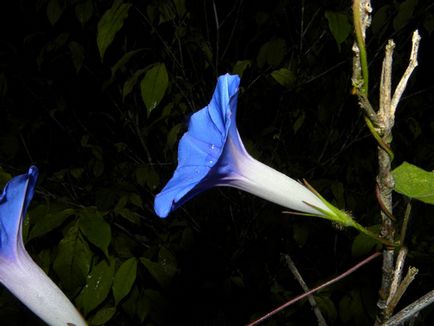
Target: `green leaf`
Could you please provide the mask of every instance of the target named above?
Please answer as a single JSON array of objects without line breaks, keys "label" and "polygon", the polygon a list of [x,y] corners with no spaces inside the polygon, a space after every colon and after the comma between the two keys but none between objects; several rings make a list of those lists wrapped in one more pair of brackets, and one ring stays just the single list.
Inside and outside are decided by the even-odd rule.
[{"label": "green leaf", "polygon": [[75,14],[77,18],[80,22],[83,27],[88,21],[89,21],[93,14],[94,10],[93,2],[92,0],[88,0],[86,1],[77,3],[75,7]]},{"label": "green leaf", "polygon": [[145,69],[140,69],[136,71],[135,71],[133,75],[124,83],[122,94],[124,100],[126,96],[130,94],[134,87],[137,83],[138,78],[147,70]]},{"label": "green leaf", "polygon": [[134,283],[136,278],[137,266],[137,262],[136,258],[131,258],[126,261],[121,265],[116,273],[113,284],[113,293],[115,300],[115,305],[118,305],[121,300],[129,293]]},{"label": "green leaf", "polygon": [[172,279],[177,270],[175,258],[173,256],[166,248],[162,248],[159,253],[159,259],[158,263],[154,262],[149,259],[144,257],[140,258],[141,263],[146,267],[149,272],[154,278],[163,288],[167,288],[169,286]]},{"label": "green leaf", "polygon": [[406,26],[409,21],[413,16],[413,14],[414,10],[418,3],[418,0],[406,0],[400,4],[398,9],[398,13],[394,19],[393,22],[393,27],[395,31],[397,31]]},{"label": "green leaf", "polygon": [[362,325],[366,324],[364,319],[366,319],[366,313],[363,306],[362,301],[360,294],[358,290],[352,290],[350,293],[343,296],[339,303],[339,315],[342,322],[345,323],[352,321],[351,325],[356,321],[358,321],[357,325]]},{"label": "green leaf", "polygon": [[101,58],[102,61],[106,51],[108,47],[112,42],[116,34],[123,26],[125,20],[128,16],[128,12],[132,4],[122,3],[122,0],[115,0],[111,8],[105,12],[98,24],[97,39],[97,43]]},{"label": "green leaf", "polygon": [[[354,239],[352,245],[351,252],[352,250],[352,256],[355,257],[359,257],[363,256],[367,254],[376,246],[382,246],[376,240],[363,233],[359,233]],[[380,225],[373,225],[375,226],[367,227],[367,229],[371,231],[375,234],[378,234],[380,229]]]},{"label": "green leaf", "polygon": [[279,38],[269,41],[262,45],[259,51],[257,58],[257,64],[260,68],[267,64],[274,67],[278,66],[282,61],[284,57],[286,50],[286,44],[285,40],[281,38]]},{"label": "green leaf", "polygon": [[133,50],[126,53],[120,58],[116,64],[112,66],[111,70],[112,76],[113,79],[119,69],[123,68],[129,61],[129,60],[137,54],[145,50],[143,49],[135,49],[137,50]]},{"label": "green leaf", "polygon": [[101,213],[94,208],[83,208],[79,213],[80,218],[79,223],[80,230],[91,243],[103,251],[106,256],[108,256],[108,247],[110,243],[111,239],[111,229],[109,224],[105,220]]},{"label": "green leaf", "polygon": [[147,109],[149,115],[161,101],[165,93],[168,86],[168,76],[165,64],[163,63],[157,63],[150,69],[146,73],[140,84],[142,98],[145,105]]},{"label": "green leaf", "polygon": [[337,311],[334,302],[328,297],[320,294],[320,295],[314,297],[320,310],[325,316],[327,320],[331,322],[330,324],[336,324],[337,315]]},{"label": "green leaf", "polygon": [[59,0],[50,0],[48,3],[46,12],[48,20],[50,21],[51,25],[54,25],[58,20],[61,16],[65,8],[60,4]]},{"label": "green leaf", "polygon": [[83,47],[78,43],[74,41],[69,41],[68,45],[71,55],[72,60],[77,73],[79,72],[83,64],[85,56]]},{"label": "green leaf", "polygon": [[153,167],[149,165],[141,165],[136,168],[135,172],[136,180],[139,185],[144,187],[145,186],[149,187],[149,189],[154,190],[156,189],[160,182],[159,175],[158,175]]},{"label": "green leaf", "polygon": [[84,314],[86,315],[104,301],[107,297],[110,292],[113,280],[114,270],[114,265],[112,261],[108,262],[104,260],[99,263],[93,267],[90,273],[87,277],[87,281],[85,286],[77,298],[77,302],[83,309]]},{"label": "green leaf", "polygon": [[293,87],[295,81],[295,77],[294,73],[287,68],[282,68],[272,72],[271,75],[280,85],[289,89]]},{"label": "green leaf", "polygon": [[329,28],[339,47],[344,42],[350,34],[352,30],[351,24],[349,22],[347,15],[343,14],[344,13],[330,11],[326,11],[325,14],[326,19],[328,20]]},{"label": "green leaf", "polygon": [[305,120],[305,115],[304,111],[302,111],[297,118],[292,127],[295,135],[297,133],[303,125]]},{"label": "green leaf", "polygon": [[384,30],[387,25],[387,23],[391,14],[391,9],[393,8],[389,5],[384,5],[375,11],[372,19],[371,28],[373,33],[376,34],[380,33],[380,31]]},{"label": "green leaf", "polygon": [[[28,240],[30,240],[44,235],[58,227],[69,217],[75,214],[75,210],[71,208],[64,209],[60,211],[48,212],[48,207],[40,205],[38,211],[35,210],[30,211],[29,214],[34,225],[30,232]],[[32,213],[33,211],[37,214],[34,215]]]},{"label": "green leaf", "polygon": [[61,282],[63,288],[65,288],[69,291],[75,291],[86,282],[86,278],[90,269],[92,254],[86,241],[82,237],[77,226],[73,226],[68,231],[59,244],[57,255],[54,261],[53,267]]},{"label": "green leaf", "polygon": [[251,66],[252,63],[251,60],[244,60],[240,61],[237,61],[234,66],[232,70],[233,74],[238,74],[241,78],[243,74],[246,69]]},{"label": "green leaf", "polygon": [[416,199],[429,204],[434,204],[434,172],[429,172],[422,169],[409,163],[405,162],[391,172],[395,180],[395,191],[404,195],[411,198]]},{"label": "green leaf", "polygon": [[116,308],[114,307],[104,307],[96,312],[92,318],[90,319],[90,323],[92,326],[96,326],[103,325],[110,321],[116,312]]},{"label": "green leaf", "polygon": [[179,139],[178,135],[181,130],[185,125],[184,123],[180,123],[175,125],[170,129],[170,130],[167,135],[167,147],[171,149]]}]

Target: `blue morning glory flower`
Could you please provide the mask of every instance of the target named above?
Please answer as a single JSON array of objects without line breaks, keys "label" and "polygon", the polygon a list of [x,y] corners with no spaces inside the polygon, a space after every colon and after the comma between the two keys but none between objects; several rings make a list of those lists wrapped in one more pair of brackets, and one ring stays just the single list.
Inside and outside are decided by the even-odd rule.
[{"label": "blue morning glory flower", "polygon": [[24,247],[22,235],[22,223],[33,196],[38,175],[37,167],[32,166],[27,173],[13,178],[8,182],[0,196],[0,282],[31,310],[49,325],[87,325],[84,320],[66,296],[62,292],[32,259]]},{"label": "blue morning glory flower", "polygon": [[306,186],[292,179],[255,159],[248,154],[242,142],[236,126],[236,115],[238,91],[240,80],[239,76],[226,74],[218,78],[218,82],[210,103],[205,107],[192,115],[189,123],[188,130],[181,138],[178,149],[178,165],[173,176],[155,199],[154,208],[157,215],[162,218],[167,217],[169,213],[202,191],[215,186],[229,186],[243,190],[292,210],[296,210],[304,215],[314,215],[334,221],[347,226],[353,226],[365,233],[369,232],[357,223],[349,216],[329,203],[306,183]]}]

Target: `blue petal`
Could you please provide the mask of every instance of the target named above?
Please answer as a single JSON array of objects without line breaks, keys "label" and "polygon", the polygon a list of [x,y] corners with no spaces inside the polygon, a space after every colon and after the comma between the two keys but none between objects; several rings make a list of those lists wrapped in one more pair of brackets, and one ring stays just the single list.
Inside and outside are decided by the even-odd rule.
[{"label": "blue petal", "polygon": [[231,125],[231,121],[235,119],[235,113],[231,110],[236,108],[238,89],[240,77],[227,74],[219,77],[211,102],[207,106],[193,114],[190,120],[188,130],[181,139],[178,148],[178,165],[172,178],[163,189],[155,198],[154,207],[157,215],[164,218],[174,209],[203,190],[211,187],[213,178],[209,174],[211,170],[218,161],[225,145]]},{"label": "blue petal", "polygon": [[213,122],[221,132],[227,133],[232,114],[236,115],[235,112],[231,112],[234,107],[230,104],[231,98],[237,98],[236,93],[237,95],[240,80],[239,76],[227,74],[219,77],[217,86],[212,99],[209,105],[209,113]]},{"label": "blue petal", "polygon": [[38,170],[35,166],[31,166],[28,173],[12,178],[6,185],[0,198],[0,255],[6,257],[13,257],[16,253],[16,245],[17,241],[21,241],[21,228],[22,220],[33,197],[36,183],[38,176]]}]

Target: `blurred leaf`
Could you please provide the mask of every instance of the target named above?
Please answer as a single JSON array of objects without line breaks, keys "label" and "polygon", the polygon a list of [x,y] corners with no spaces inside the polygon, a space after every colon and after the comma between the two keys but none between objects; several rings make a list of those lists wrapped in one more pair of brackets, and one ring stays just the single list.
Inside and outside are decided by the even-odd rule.
[{"label": "blurred leaf", "polygon": [[[354,238],[351,249],[352,255],[354,257],[358,257],[363,256],[367,254],[376,246],[382,246],[376,240],[362,233],[360,233]],[[380,225],[375,225],[373,226],[367,227],[367,229],[375,234],[378,234],[380,230]]]},{"label": "blurred leaf", "polygon": [[343,14],[344,13],[330,11],[326,11],[325,14],[326,19],[328,20],[329,28],[339,47],[344,42],[352,31],[352,27],[348,19],[347,15]]},{"label": "blurred leaf", "polygon": [[75,14],[80,23],[82,27],[92,18],[94,10],[93,1],[91,0],[88,0],[77,3],[75,7]]},{"label": "blurred leaf", "polygon": [[149,165],[142,165],[138,167],[137,168],[135,172],[136,178],[137,183],[143,187],[147,186],[150,190],[155,190],[160,183],[159,175],[158,175],[153,167]]},{"label": "blurred leaf", "polygon": [[259,51],[257,58],[257,64],[260,68],[267,64],[271,66],[276,67],[283,61],[286,51],[286,44],[285,40],[281,38],[278,38],[273,40],[269,41],[262,45]]},{"label": "blurred leaf", "polygon": [[342,322],[346,323],[352,321],[351,325],[367,325],[366,321],[367,317],[365,313],[360,294],[358,290],[352,290],[349,294],[345,295],[339,302],[339,315]]},{"label": "blurred leaf", "polygon": [[411,164],[404,162],[398,167],[393,170],[392,174],[395,180],[395,191],[404,195],[408,197],[416,199],[429,204],[434,204],[434,172],[429,172]]},{"label": "blurred leaf", "polygon": [[433,31],[434,31],[434,16],[429,17],[429,16],[424,20],[423,25],[424,27],[428,32],[430,36]]},{"label": "blurred leaf", "polygon": [[65,288],[69,291],[75,291],[78,287],[83,285],[86,281],[86,278],[89,272],[92,256],[92,254],[86,241],[81,236],[77,226],[72,226],[68,231],[60,242],[58,248],[57,255],[54,262],[53,267],[63,286]]},{"label": "blurred leaf", "polygon": [[130,258],[121,265],[116,273],[113,284],[113,293],[115,300],[115,305],[118,305],[121,300],[129,293],[136,279],[137,266],[137,262],[136,258]]},{"label": "blurred leaf", "polygon": [[391,15],[391,6],[389,5],[385,5],[376,10],[375,11],[372,20],[371,28],[374,34],[378,34],[381,30],[383,30],[386,25],[387,22]]},{"label": "blurred leaf", "polygon": [[48,3],[46,12],[48,20],[50,21],[51,25],[53,25],[58,21],[62,14],[65,8],[64,9],[64,4],[62,0],[50,0]]},{"label": "blurred leaf", "polygon": [[84,58],[84,50],[82,46],[78,43],[74,41],[70,41],[68,44],[69,49],[71,53],[71,57],[75,68],[77,73],[79,72],[83,64]]},{"label": "blurred leaf", "polygon": [[141,263],[146,267],[149,272],[154,278],[163,288],[167,288],[169,286],[172,279],[177,270],[175,258],[173,256],[166,248],[162,248],[159,253],[159,262],[154,262],[149,259],[144,257],[140,258]]},{"label": "blurred leaf", "polygon": [[168,148],[173,148],[173,147],[178,140],[180,138],[178,137],[179,133],[184,126],[184,123],[178,123],[171,128],[167,136],[167,144]]},{"label": "blurred leaf", "polygon": [[168,86],[168,76],[165,64],[163,63],[157,63],[150,69],[146,73],[140,84],[142,98],[145,105],[147,109],[149,115],[161,101],[165,93]]},{"label": "blurred leaf", "polygon": [[104,161],[100,159],[91,159],[89,163],[89,165],[92,170],[92,172],[95,177],[99,177],[103,174],[105,167]]},{"label": "blurred leaf", "polygon": [[[164,309],[167,303],[164,297],[161,292],[153,289],[147,289],[143,291],[143,300],[139,301],[138,305],[140,304],[145,309],[149,306],[149,314],[151,319],[155,320],[157,324],[161,325],[168,324],[164,320],[166,313]],[[140,311],[137,312],[140,313]]]},{"label": "blurred leaf", "polygon": [[111,229],[109,224],[105,220],[101,213],[94,208],[84,208],[79,211],[79,224],[80,230],[91,243],[103,251],[107,258],[108,256],[108,247],[110,243],[111,239]]},{"label": "blurred leaf", "polygon": [[96,312],[92,318],[90,319],[90,323],[92,326],[95,325],[95,326],[104,325],[112,319],[116,312],[116,308],[114,307],[104,307]]},{"label": "blurred leaf", "polygon": [[413,16],[413,14],[414,10],[418,3],[418,0],[406,0],[400,4],[398,8],[398,12],[393,21],[393,27],[395,31],[397,31],[406,26],[409,21]]},{"label": "blurred leaf", "polygon": [[336,206],[341,209],[344,209],[345,207],[345,195],[344,186],[341,182],[335,181],[337,182],[333,182],[331,186],[331,190],[333,194],[336,203],[335,207]]},{"label": "blurred leaf", "polygon": [[99,263],[93,267],[90,273],[87,277],[87,281],[85,286],[78,297],[77,296],[77,301],[82,308],[85,315],[94,309],[105,300],[110,292],[113,280],[114,272],[114,265],[112,261],[108,262],[104,260]]},{"label": "blurred leaf", "polygon": [[100,54],[101,60],[103,60],[106,51],[108,47],[112,42],[116,34],[123,26],[125,20],[128,16],[128,12],[132,4],[126,3],[122,3],[122,0],[115,0],[111,8],[104,13],[98,24],[97,39],[97,43]]},{"label": "blurred leaf", "polygon": [[241,78],[243,74],[246,69],[251,66],[252,63],[251,60],[244,60],[240,61],[237,61],[234,66],[232,70],[233,74],[238,74]]},{"label": "blurred leaf", "polygon": [[295,135],[303,125],[305,120],[305,114],[303,110],[300,115],[297,118],[293,125],[293,129]]},{"label": "blurred leaf", "polygon": [[129,196],[129,201],[134,205],[139,208],[142,208],[143,206],[143,200],[141,196],[136,193],[130,193]]},{"label": "blurred leaf", "polygon": [[145,69],[140,69],[136,71],[135,71],[131,77],[124,83],[122,93],[123,99],[128,95],[130,94],[134,87],[137,83],[138,78],[147,70]]},{"label": "blurred leaf", "polygon": [[326,319],[326,320],[330,321],[330,324],[335,324],[337,317],[337,310],[334,303],[329,297],[321,295],[314,296],[318,306],[318,307],[323,314],[325,315]]},{"label": "blurred leaf", "polygon": [[178,17],[182,18],[186,13],[186,7],[185,0],[173,0],[173,2],[175,6]]},{"label": "blurred leaf", "polygon": [[32,215],[33,210],[29,212],[32,219],[32,224],[34,224],[30,232],[28,240],[30,240],[44,235],[58,227],[69,217],[75,214],[75,210],[71,208],[64,209],[60,211],[49,212],[48,207],[41,205],[42,210],[42,214],[38,214]]},{"label": "blurred leaf", "polygon": [[309,238],[310,230],[306,223],[294,223],[293,228],[293,239],[295,240],[299,247],[303,247],[305,244],[308,238]]},{"label": "blurred leaf", "polygon": [[115,65],[113,65],[111,69],[112,77],[113,79],[119,69],[123,68],[129,61],[129,60],[137,54],[145,50],[143,49],[135,49],[137,50],[133,50],[126,53],[117,61]]},{"label": "blurred leaf", "polygon": [[160,13],[160,17],[159,24],[174,20],[176,18],[176,14],[175,9],[170,1],[159,1],[158,4],[158,9]]},{"label": "blurred leaf", "polygon": [[294,85],[295,80],[295,76],[294,73],[287,68],[280,68],[282,69],[274,70],[271,74],[271,76],[282,86],[286,88],[292,88]]}]

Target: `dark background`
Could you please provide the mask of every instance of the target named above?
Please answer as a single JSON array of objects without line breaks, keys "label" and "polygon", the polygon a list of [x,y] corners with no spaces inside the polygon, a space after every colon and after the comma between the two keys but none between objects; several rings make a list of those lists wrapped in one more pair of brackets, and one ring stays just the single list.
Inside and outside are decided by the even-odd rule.
[{"label": "dark background", "polygon": [[[349,210],[363,226],[376,226],[380,221],[374,190],[377,169],[376,144],[367,129],[355,98],[351,93],[352,48],[353,40],[350,1],[310,1],[270,0],[261,2],[192,0],[132,1],[127,17],[102,59],[97,46],[98,22],[114,2],[93,0],[9,1],[1,4],[0,71],[0,180],[25,172],[31,164],[37,165],[42,175],[23,231],[28,251],[94,325],[243,325],[302,292],[281,256],[289,253],[309,286],[319,285],[369,255],[375,249],[352,230],[343,230],[322,219],[281,214],[282,208],[236,190],[223,188],[209,190],[162,220],[153,213],[153,199],[171,176],[176,165],[177,141],[185,130],[189,115],[208,104],[219,75],[240,70],[240,60],[248,66],[242,74],[237,123],[244,143],[252,156],[296,179],[305,178],[338,207]],[[395,154],[394,167],[406,160],[431,172],[434,168],[434,7],[430,0],[384,1],[374,4],[373,24],[366,37],[370,72],[370,99],[376,106],[384,43],[391,37],[397,44],[394,57],[394,86],[407,66],[413,29],[418,28],[422,37],[418,64],[397,111],[393,148]],[[379,258],[346,279],[316,294],[316,299],[329,325],[373,325],[381,273]],[[407,239],[409,250],[408,264],[421,270],[397,308],[404,306],[433,288],[434,208],[415,201]],[[150,65],[164,62],[170,82],[162,100],[150,114],[141,98],[140,82]],[[2,287],[0,294],[1,325],[36,325],[37,319]],[[317,323],[308,302],[302,300],[271,319],[267,325],[308,325]],[[138,272],[117,276],[127,283],[120,286],[125,295],[120,301],[114,299],[111,279],[128,259]],[[83,293],[88,273],[102,273],[103,285]],[[395,209],[398,229],[407,200],[396,194]],[[286,67],[290,77],[284,86],[273,79],[272,72]],[[429,325],[431,307],[419,314],[418,325]],[[327,17],[338,14],[345,19],[336,26]],[[124,94],[125,83],[137,76],[130,93]],[[140,50],[120,65],[119,60],[133,50]]]}]

